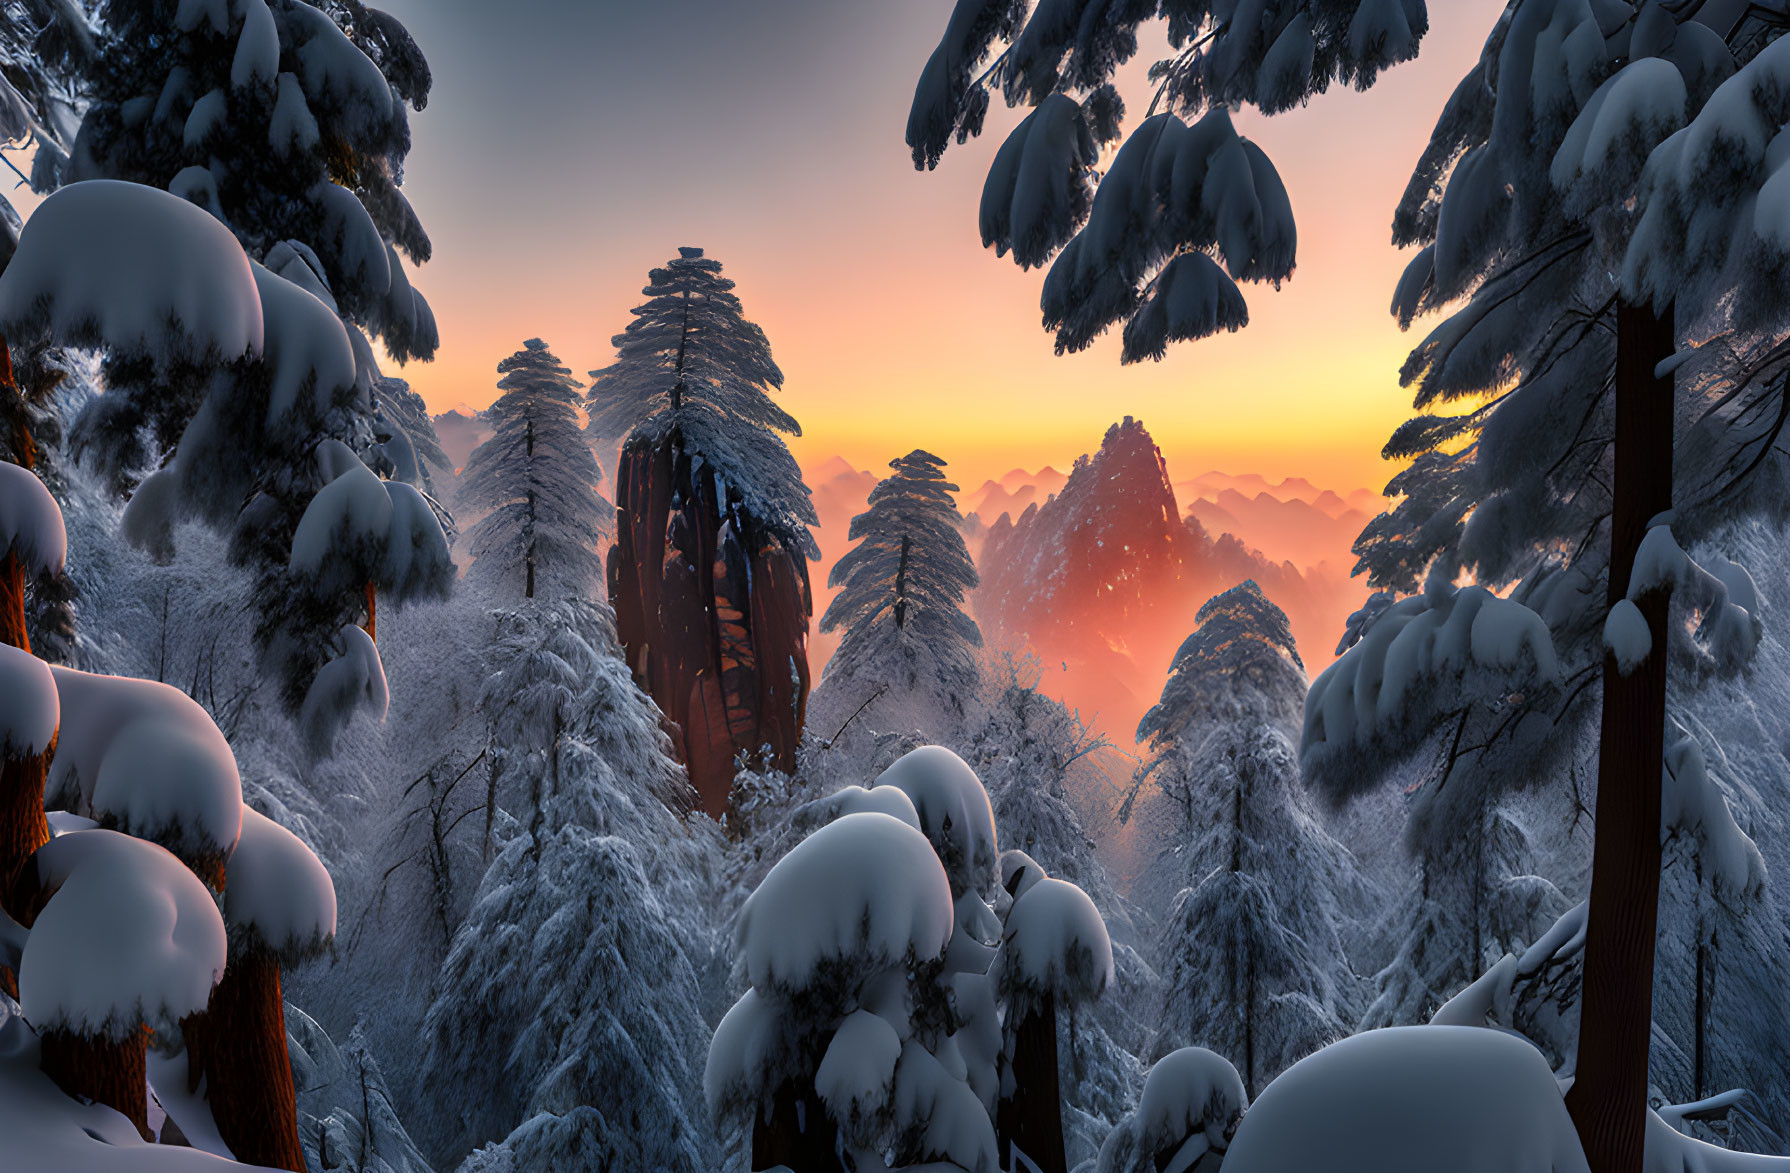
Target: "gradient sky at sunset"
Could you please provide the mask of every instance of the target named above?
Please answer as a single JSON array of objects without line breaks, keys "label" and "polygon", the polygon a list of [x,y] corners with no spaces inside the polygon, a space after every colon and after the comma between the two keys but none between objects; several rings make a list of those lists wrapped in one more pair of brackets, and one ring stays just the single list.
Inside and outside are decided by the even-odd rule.
[{"label": "gradient sky at sunset", "polygon": [[[1457,0],[1431,5],[1433,26],[1418,62],[1396,67],[1368,95],[1339,90],[1272,120],[1244,113],[1239,128],[1264,146],[1288,184],[1300,227],[1299,271],[1281,291],[1246,286],[1253,321],[1243,332],[1174,348],[1165,362],[1120,367],[1116,334],[1084,354],[1058,359],[1038,320],[1040,275],[980,248],[975,209],[990,157],[1023,113],[996,105],[982,139],[949,151],[936,173],[915,172],[902,138],[913,82],[943,28],[952,0],[670,0],[568,4],[554,0],[386,0],[429,56],[437,79],[428,109],[416,116],[405,189],[433,237],[436,255],[416,279],[435,309],[443,343],[436,362],[403,372],[436,410],[493,399],[496,361],[538,334],[579,374],[606,363],[649,267],[694,244],[723,261],[788,378],[783,400],[806,430],[792,445],[805,464],[836,454],[871,469],[918,445],[944,455],[966,487],[1015,465],[1064,467],[1125,413],[1144,419],[1179,477],[1214,468],[1304,477],[1334,487],[1381,486],[1389,474],[1378,449],[1410,407],[1396,371],[1416,336],[1400,334],[1386,309],[1405,258],[1389,246],[1390,213],[1445,98],[1477,53],[1504,0]],[[1124,88],[1135,124],[1148,100],[1142,69],[1163,44],[1148,38]]]}]

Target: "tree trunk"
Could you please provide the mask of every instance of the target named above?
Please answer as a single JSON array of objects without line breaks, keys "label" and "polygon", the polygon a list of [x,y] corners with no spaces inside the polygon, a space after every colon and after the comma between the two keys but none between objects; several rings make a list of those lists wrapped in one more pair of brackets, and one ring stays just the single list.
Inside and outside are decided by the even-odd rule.
[{"label": "tree trunk", "polygon": [[751,1170],[764,1170],[786,1165],[794,1173],[841,1173],[843,1166],[837,1153],[837,1126],[813,1091],[802,1091],[793,1083],[786,1083],[775,1093],[769,1118],[761,1111],[755,1116],[752,1144]]},{"label": "tree trunk", "polygon": [[50,1030],[41,1035],[41,1068],[66,1094],[111,1107],[129,1119],[146,1142],[155,1139],[147,1126],[146,1055],[147,1030],[134,1031],[123,1043],[83,1037],[64,1030]]},{"label": "tree trunk", "polygon": [[207,1097],[219,1134],[240,1162],[305,1173],[297,1126],[296,1097],[289,1059],[278,962],[270,952],[257,948],[230,962],[211,995],[206,1013],[187,1019],[182,1025],[187,1044],[189,1080],[194,1091],[201,1073],[205,1077]]},{"label": "tree trunk", "polygon": [[366,621],[363,628],[370,639],[376,643],[376,584],[370,580],[365,587]]},{"label": "tree trunk", "polygon": [[1001,1165],[1010,1170],[1017,1166],[1011,1150],[1015,1147],[1043,1173],[1068,1173],[1062,1117],[1057,1044],[1057,1019],[1054,999],[1047,999],[1044,1004],[1022,1018],[1015,1029],[1011,1070],[1015,1087],[1011,1098],[1003,1097],[997,1105],[997,1135]]},{"label": "tree trunk", "polygon": [[[1639,1173],[1643,1161],[1652,998],[1661,857],[1660,818],[1665,713],[1668,594],[1660,589],[1637,601],[1651,634],[1651,652],[1630,675],[1622,675],[1612,654],[1605,653],[1593,862],[1583,980],[1583,1004],[1575,1081],[1566,1099],[1592,1173]],[[1655,316],[1647,306],[1618,305],[1614,458],[1608,603],[1623,599],[1648,521],[1671,505],[1674,410],[1673,379],[1655,377],[1656,365],[1675,351],[1673,313]]]},{"label": "tree trunk", "polygon": [[31,650],[25,615],[25,576],[23,564],[16,553],[10,550],[0,560],[0,642],[27,652]]},{"label": "tree trunk", "polygon": [[904,533],[902,539],[895,589],[895,600],[893,610],[894,623],[898,630],[904,627],[906,607],[906,576],[910,556],[911,542],[910,536]]}]

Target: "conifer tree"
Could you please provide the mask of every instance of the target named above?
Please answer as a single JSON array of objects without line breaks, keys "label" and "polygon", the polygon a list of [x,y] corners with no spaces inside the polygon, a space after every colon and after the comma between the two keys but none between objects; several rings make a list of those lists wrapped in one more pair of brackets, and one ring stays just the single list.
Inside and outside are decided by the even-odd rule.
[{"label": "conifer tree", "polygon": [[845,630],[814,700],[817,713],[825,699],[841,718],[867,704],[883,710],[896,705],[909,717],[914,703],[927,710],[914,727],[926,728],[931,720],[961,720],[979,691],[981,633],[964,608],[965,596],[977,586],[978,576],[959,528],[962,520],[952,495],[958,486],[945,481],[944,460],[917,449],[889,463],[894,473],[871,489],[867,511],[853,518],[848,536],[859,544],[842,556],[830,572],[829,585],[842,588],[821,619],[821,631]]},{"label": "conifer tree", "polygon": [[705,811],[718,816],[726,809],[738,754],[755,759],[769,748],[768,765],[793,770],[810,686],[805,644],[812,605],[806,561],[819,555],[808,527],[818,522],[808,490],[780,434],[801,434],[798,424],[769,398],[784,383],[763,330],[746,319],[732,283],[700,248],[681,248],[679,257],[652,271],[632,323],[614,339],[616,362],[591,374],[590,429],[599,436],[626,438],[617,478],[618,542],[609,555],[608,579],[621,639],[636,677],[678,728],[678,748]]},{"label": "conifer tree", "polygon": [[1159,951],[1168,986],[1157,1050],[1163,1054],[1185,1045],[1205,1046],[1233,1060],[1251,1095],[1293,1062],[1342,1034],[1353,989],[1339,931],[1343,899],[1356,881],[1350,856],[1318,823],[1302,788],[1290,733],[1300,717],[1305,677],[1285,616],[1250,581],[1210,599],[1198,612],[1198,627],[1178,650],[1159,704],[1144,717],[1137,734],[1150,751],[1138,781],[1151,780],[1160,789],[1166,847],[1159,867],[1171,869],[1178,888]]},{"label": "conifer tree", "polygon": [[538,590],[557,596],[588,597],[601,581],[602,566],[596,542],[613,524],[613,507],[597,491],[601,473],[577,419],[581,385],[538,338],[499,364],[501,396],[488,411],[495,433],[468,457],[456,500],[470,510],[489,510],[468,532],[473,563],[468,577],[490,584],[501,592],[534,599]]},{"label": "conifer tree", "polygon": [[[1443,600],[1463,570],[1542,616],[1563,668],[1556,690],[1459,680],[1401,708],[1411,736],[1392,735],[1405,750],[1433,731],[1453,746],[1430,786],[1469,813],[1498,788],[1559,774],[1560,727],[1588,726],[1594,686],[1602,680],[1595,840],[1581,1058],[1568,1100],[1594,1171],[1632,1171],[1642,1163],[1660,867],[1660,790],[1667,720],[1668,658],[1719,673],[1744,665],[1758,640],[1757,593],[1743,570],[1695,545],[1722,539],[1721,525],[1748,514],[1782,517],[1783,463],[1772,447],[1781,416],[1784,310],[1773,290],[1786,253],[1768,189],[1782,160],[1764,148],[1784,120],[1782,14],[1762,5],[1586,4],[1577,0],[1523,0],[1504,16],[1444,110],[1394,220],[1395,243],[1421,245],[1393,298],[1399,320],[1460,303],[1415,349],[1402,376],[1417,388],[1418,416],[1394,433],[1387,455],[1416,458],[1398,486],[1402,506],[1367,530],[1357,548],[1377,583]],[[1374,622],[1332,682],[1366,694],[1377,662],[1403,663],[1413,616],[1429,605],[1414,596]],[[1308,774],[1332,773],[1323,758],[1360,774],[1366,739],[1334,738],[1339,698],[1308,736]],[[1415,694],[1408,671],[1388,676],[1391,688]],[[1451,401],[1476,398],[1471,411],[1443,409]]]}]

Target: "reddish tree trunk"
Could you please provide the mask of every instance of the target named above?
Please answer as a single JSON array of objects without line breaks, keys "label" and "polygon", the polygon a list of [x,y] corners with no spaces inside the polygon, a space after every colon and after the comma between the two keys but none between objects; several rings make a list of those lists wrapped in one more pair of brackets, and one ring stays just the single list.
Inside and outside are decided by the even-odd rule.
[{"label": "reddish tree trunk", "polygon": [[23,564],[15,552],[9,549],[0,560],[0,642],[28,652],[31,648],[26,626],[24,597],[25,577]]},{"label": "reddish tree trunk", "polygon": [[370,581],[365,586],[366,621],[363,627],[369,638],[376,642],[376,585]]},{"label": "reddish tree trunk", "polygon": [[211,995],[207,1011],[182,1023],[188,1049],[189,1078],[195,1091],[201,1073],[205,1077],[207,1097],[219,1134],[240,1162],[303,1173],[305,1167],[298,1134],[295,1089],[291,1074],[278,965],[272,953],[254,948],[231,962]]},{"label": "reddish tree trunk", "polygon": [[147,1126],[146,1055],[147,1030],[138,1030],[122,1043],[88,1038],[62,1030],[50,1030],[41,1035],[41,1069],[70,1097],[82,1098],[111,1107],[129,1119],[146,1142],[155,1139]]},{"label": "reddish tree trunk", "polygon": [[801,1091],[793,1084],[786,1083],[774,1094],[772,1110],[768,1118],[760,1111],[754,1122],[751,1169],[759,1171],[785,1165],[794,1173],[841,1173],[844,1167],[837,1152],[837,1126],[813,1091]]},{"label": "reddish tree trunk", "polygon": [[1006,1170],[1017,1167],[1012,1151],[1016,1147],[1043,1173],[1067,1173],[1066,1149],[1062,1119],[1057,1046],[1057,1018],[1054,1000],[1047,1000],[1044,1005],[1022,1018],[1015,1029],[1012,1060],[1013,1094],[998,1102],[996,1123],[1000,1163]]},{"label": "reddish tree trunk", "polygon": [[703,811],[719,817],[727,810],[738,755],[757,763],[763,746],[770,746],[770,764],[792,770],[809,684],[805,637],[813,606],[803,559],[774,535],[759,534],[755,520],[718,498],[714,475],[683,450],[681,434],[675,430],[657,445],[634,440],[624,447],[617,478],[618,536],[607,569],[618,634],[635,677],[663,711]]},{"label": "reddish tree trunk", "polygon": [[[1668,594],[1658,590],[1637,601],[1653,638],[1651,652],[1629,676],[1621,674],[1612,655],[1605,656],[1593,867],[1584,962],[1583,1003],[1575,1081],[1565,1099],[1593,1173],[1638,1173],[1643,1162],[1660,862],[1660,819],[1665,713]],[[1609,603],[1623,599],[1647,522],[1671,505],[1674,410],[1673,379],[1654,377],[1656,365],[1676,349],[1672,312],[1656,317],[1647,307],[1619,305]]]}]

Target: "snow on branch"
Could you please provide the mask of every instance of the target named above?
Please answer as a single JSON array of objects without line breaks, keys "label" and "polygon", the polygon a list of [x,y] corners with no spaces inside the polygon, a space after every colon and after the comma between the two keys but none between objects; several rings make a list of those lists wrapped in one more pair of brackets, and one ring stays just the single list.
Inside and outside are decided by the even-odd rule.
[{"label": "snow on branch", "polygon": [[874,782],[872,788],[893,786],[907,794],[920,818],[921,827],[949,877],[953,899],[966,892],[989,893],[992,889],[999,860],[993,813],[986,790],[972,768],[961,757],[943,746],[921,746],[891,764]]},{"label": "snow on branch", "polygon": [[181,690],[158,682],[90,673],[54,665],[51,669],[60,699],[61,726],[45,789],[46,800],[166,847],[190,862],[221,863],[239,839],[243,812],[240,775],[230,746],[205,709]]},{"label": "snow on branch", "polygon": [[1201,1047],[1184,1047],[1166,1054],[1151,1067],[1135,1111],[1118,1121],[1100,1150],[1096,1173],[1161,1173],[1193,1170],[1208,1153],[1224,1153],[1249,1103],[1240,1075],[1226,1059]]},{"label": "snow on branch", "polygon": [[1365,753],[1399,756],[1413,747],[1468,701],[1486,700],[1515,706],[1533,702],[1532,693],[1559,684],[1560,668],[1548,627],[1534,611],[1479,586],[1460,588],[1433,583],[1424,592],[1393,603],[1342,656],[1314,681],[1306,700],[1301,760],[1306,775],[1338,801],[1351,797],[1378,776],[1361,762]]},{"label": "snow on branch", "polygon": [[54,891],[32,926],[18,975],[21,1007],[37,1031],[56,1030],[120,1040],[147,1024],[155,1031],[172,1031],[182,1018],[204,1010],[225,965],[225,929],[207,887],[167,850],[135,838],[102,829],[59,835],[33,857],[41,885]]},{"label": "snow on branch", "polygon": [[[0,644],[0,759],[41,755],[55,740],[60,719],[59,698],[49,665],[40,658],[10,645]],[[0,464],[0,468],[17,467]]]},{"label": "snow on branch", "polygon": [[248,258],[230,231],[206,211],[166,191],[114,180],[88,180],[58,189],[34,212],[0,281],[0,328],[14,343],[38,337],[59,345],[99,348],[150,359],[159,366],[233,359],[262,350],[264,327],[261,304]]},{"label": "snow on branch", "polygon": [[67,539],[62,513],[53,496],[34,473],[14,463],[4,462],[0,464],[0,558],[10,555],[18,558],[27,576],[62,573],[66,559]]},{"label": "snow on branch", "polygon": [[251,808],[244,807],[241,838],[227,860],[223,912],[233,951],[251,948],[266,948],[288,965],[316,956],[327,948],[335,934],[337,905],[333,882],[318,857],[292,832]]},{"label": "snow on branch", "polygon": [[746,902],[738,920],[739,956],[754,989],[797,992],[824,978],[826,969],[843,967],[854,972],[936,959],[949,943],[954,919],[949,883],[927,838],[889,814],[851,814],[816,831],[780,860]]}]

